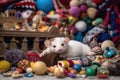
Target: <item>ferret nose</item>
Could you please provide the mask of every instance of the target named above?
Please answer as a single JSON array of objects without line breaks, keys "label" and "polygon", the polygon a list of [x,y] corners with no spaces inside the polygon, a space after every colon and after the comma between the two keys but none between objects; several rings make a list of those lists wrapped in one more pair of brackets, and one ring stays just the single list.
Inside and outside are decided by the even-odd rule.
[{"label": "ferret nose", "polygon": [[62,51],[61,47],[59,50],[58,48],[58,51]]}]

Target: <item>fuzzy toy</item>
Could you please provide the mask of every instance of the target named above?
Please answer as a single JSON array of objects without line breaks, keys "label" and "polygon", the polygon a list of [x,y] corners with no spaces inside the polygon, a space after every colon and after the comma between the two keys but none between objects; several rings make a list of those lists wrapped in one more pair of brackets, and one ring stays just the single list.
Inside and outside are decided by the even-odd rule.
[{"label": "fuzzy toy", "polygon": [[85,4],[90,7],[96,7],[97,5],[91,0],[80,0],[80,4]]},{"label": "fuzzy toy", "polygon": [[8,50],[5,54],[5,60],[9,61],[11,64],[11,66],[16,66],[17,63],[21,60],[26,58],[24,51],[16,49],[12,50]]}]

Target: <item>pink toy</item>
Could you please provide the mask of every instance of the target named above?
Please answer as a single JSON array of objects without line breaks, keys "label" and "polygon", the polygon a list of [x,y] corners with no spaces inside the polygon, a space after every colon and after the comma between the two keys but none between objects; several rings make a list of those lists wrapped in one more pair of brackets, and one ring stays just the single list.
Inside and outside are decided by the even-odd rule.
[{"label": "pink toy", "polygon": [[69,14],[70,12],[70,16],[71,15],[74,17],[78,17],[80,14],[80,8],[76,6],[72,6],[70,9]]},{"label": "pink toy", "polygon": [[80,11],[85,12],[87,11],[87,6],[83,4],[83,5],[80,6]]}]

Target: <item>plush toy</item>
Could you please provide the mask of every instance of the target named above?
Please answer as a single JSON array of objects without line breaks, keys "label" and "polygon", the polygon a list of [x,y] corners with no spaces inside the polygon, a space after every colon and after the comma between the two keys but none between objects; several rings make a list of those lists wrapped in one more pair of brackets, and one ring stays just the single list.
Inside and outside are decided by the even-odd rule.
[{"label": "plush toy", "polygon": [[104,51],[106,48],[107,47],[115,47],[115,44],[110,40],[105,40],[101,45],[102,50]]},{"label": "plush toy", "polygon": [[35,74],[40,75],[42,75],[46,73],[47,69],[47,67],[45,63],[41,61],[37,61],[39,62],[35,62],[33,68],[33,72],[35,72]]},{"label": "plush toy", "polygon": [[48,67],[53,66],[58,64],[56,63],[60,60],[64,60],[64,58],[58,54],[52,53],[48,54],[47,54],[42,57],[41,56],[41,61],[43,61],[47,66]]},{"label": "plush toy", "polygon": [[71,0],[70,3],[70,7],[75,6],[80,6],[80,0]]},{"label": "plush toy", "polygon": [[69,38],[67,37],[55,37],[57,38],[53,38],[49,40],[46,40],[45,43],[46,48],[47,47],[40,55],[40,56],[44,56],[45,54],[50,53],[62,54],[68,57],[76,57],[77,55],[77,57],[85,55],[94,55],[94,54],[91,50],[91,48],[87,45],[77,41],[73,40],[69,40]]},{"label": "plush toy", "polygon": [[70,15],[72,15],[74,17],[78,17],[80,14],[80,8],[77,6],[72,6],[69,11]]},{"label": "plush toy", "polygon": [[8,61],[4,60],[1,60],[0,63],[1,67],[0,65],[0,72],[4,71],[8,71],[9,70],[11,65]]},{"label": "plush toy", "polygon": [[26,70],[29,66],[30,68],[30,64],[28,60],[24,59],[22,60],[20,60],[17,64],[18,68],[20,68],[24,70]]},{"label": "plush toy", "polygon": [[96,7],[96,4],[92,1],[94,0],[80,0],[80,4],[85,4],[90,7]]},{"label": "plush toy", "polygon": [[105,26],[101,24],[101,25],[95,27],[88,31],[85,35],[83,39],[83,42],[86,43],[90,43],[92,40],[93,39],[95,38],[96,40],[96,38],[100,33],[104,32],[104,28],[100,28],[102,27]]},{"label": "plush toy", "polygon": [[99,18],[95,19],[92,23],[92,25],[96,26],[102,23],[103,21],[103,19],[102,18]]},{"label": "plush toy", "polygon": [[88,17],[91,19],[94,19],[97,12],[97,9],[92,7],[89,7],[87,10]]},{"label": "plush toy", "polygon": [[79,21],[75,23],[75,27],[78,31],[82,32],[86,31],[87,28],[87,24],[83,21]]},{"label": "plush toy", "polygon": [[11,64],[11,66],[16,66],[19,61],[26,58],[24,51],[16,49],[12,50],[8,50],[5,54],[5,60],[9,61]]}]

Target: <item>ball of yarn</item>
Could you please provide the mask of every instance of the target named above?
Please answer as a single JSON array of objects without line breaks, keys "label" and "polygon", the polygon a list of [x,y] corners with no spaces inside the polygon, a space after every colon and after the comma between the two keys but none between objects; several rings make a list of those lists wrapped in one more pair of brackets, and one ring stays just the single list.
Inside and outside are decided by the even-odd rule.
[{"label": "ball of yarn", "polygon": [[101,45],[102,50],[105,51],[106,47],[115,47],[115,44],[110,40],[105,40]]},{"label": "ball of yarn", "polygon": [[54,10],[54,8],[53,1],[51,0],[36,0],[37,9],[39,10],[43,10],[42,11],[47,13],[53,10]]},{"label": "ball of yarn", "polygon": [[83,32],[87,29],[87,24],[83,21],[80,21],[76,22],[75,26],[78,31]]},{"label": "ball of yarn", "polygon": [[71,15],[74,17],[78,17],[80,14],[80,8],[76,6],[72,6],[70,9],[69,14],[70,12],[70,16]]},{"label": "ball of yarn", "polygon": [[26,58],[25,52],[21,50],[17,49],[13,49],[15,50],[8,50],[5,54],[5,60],[9,61],[11,64],[11,66],[16,66],[17,63],[21,60]]},{"label": "ball of yarn", "polygon": [[98,37],[97,35],[97,40],[98,42],[102,42],[106,40],[111,40],[111,36],[106,32],[103,32],[105,33],[101,33]]},{"label": "ball of yarn", "polygon": [[78,32],[75,26],[71,26],[69,27],[68,28],[68,32],[70,32],[72,30],[75,35],[77,32]]},{"label": "ball of yarn", "polygon": [[80,6],[80,11],[82,12],[86,12],[87,10],[87,6],[83,4],[83,5]]},{"label": "ball of yarn", "polygon": [[80,1],[78,0],[71,0],[70,5],[70,7],[75,6],[79,6],[80,5]]},{"label": "ball of yarn", "polygon": [[99,55],[102,54],[102,49],[100,47],[96,46],[97,47],[92,48],[92,50],[95,54]]},{"label": "ball of yarn", "polygon": [[87,10],[88,17],[91,19],[94,19],[97,12],[97,9],[92,7],[89,7]]},{"label": "ball of yarn", "polygon": [[7,60],[4,60],[0,61],[0,71],[4,70],[7,71],[10,69],[10,64]]}]

